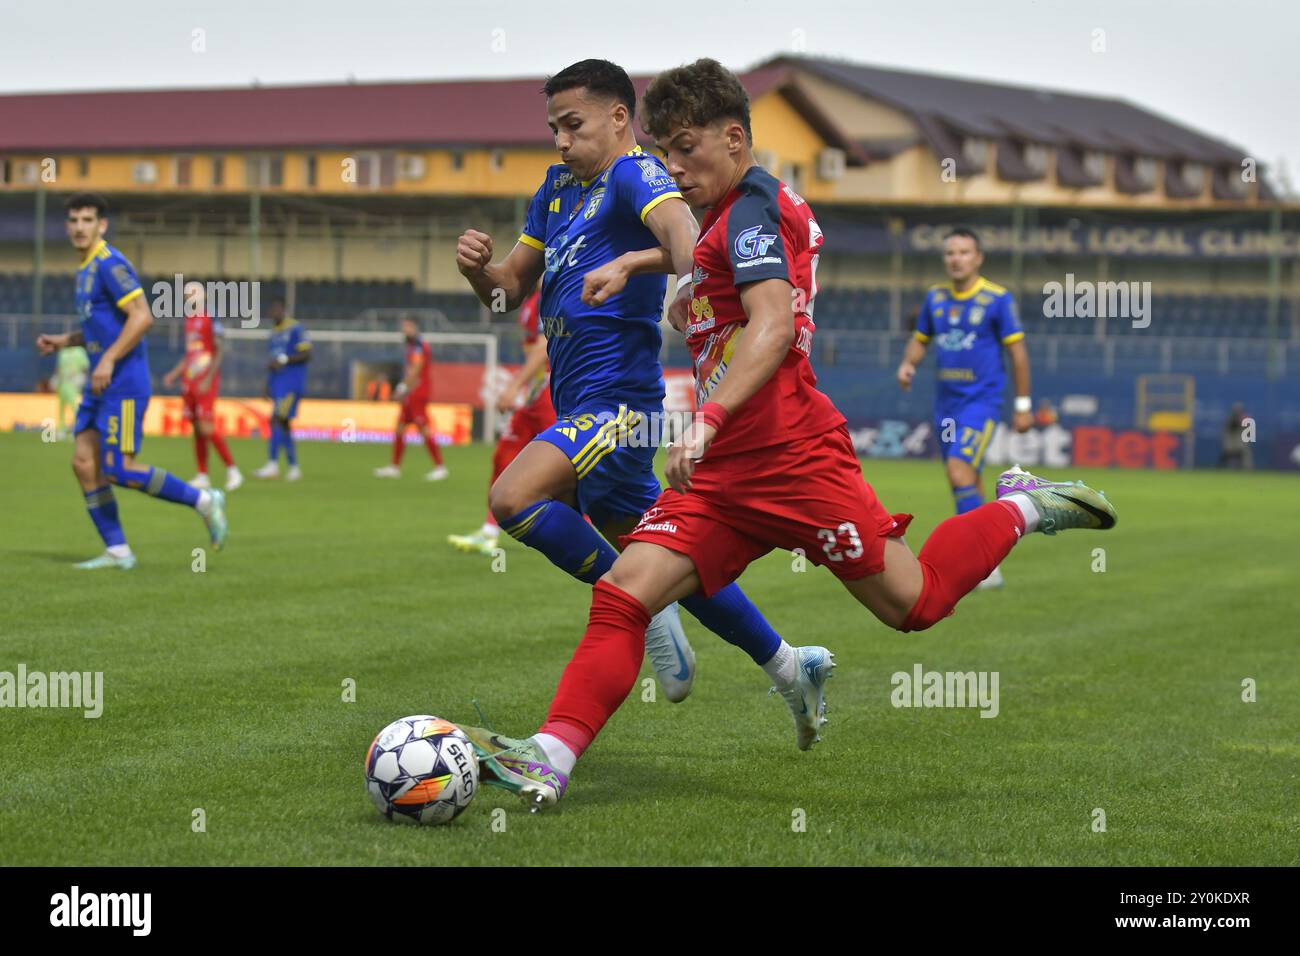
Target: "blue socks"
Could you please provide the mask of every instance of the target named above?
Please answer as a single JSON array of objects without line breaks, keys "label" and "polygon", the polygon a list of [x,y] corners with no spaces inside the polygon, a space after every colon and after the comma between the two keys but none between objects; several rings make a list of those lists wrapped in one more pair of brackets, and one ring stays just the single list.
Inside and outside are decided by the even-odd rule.
[{"label": "blue socks", "polygon": [[[611,568],[619,553],[580,513],[563,503],[548,499],[536,503],[501,523],[501,528],[517,540],[541,552],[556,566],[585,583],[593,585]],[[745,651],[758,665],[767,662],[780,646],[781,639],[734,582],[707,600],[698,593],[679,601],[680,605],[721,638]]]},{"label": "blue socks", "polygon": [[734,581],[707,600],[699,592],[682,599],[679,603],[707,628],[727,642],[743,650],[760,666],[770,660],[783,641]]},{"label": "blue socks", "polygon": [[172,502],[196,508],[200,495],[199,490],[161,469],[150,467],[148,471],[148,477],[145,488],[148,494]]},{"label": "blue socks", "polygon": [[268,461],[273,462],[278,462],[281,440],[281,430],[278,422],[273,420],[270,425],[270,432],[268,454]]},{"label": "blue socks", "polygon": [[978,508],[983,502],[982,495],[978,484],[956,487],[952,489],[956,505],[956,514],[961,515]]},{"label": "blue socks", "polygon": [[83,492],[89,515],[106,547],[120,546],[127,542],[119,520],[118,507],[111,486],[106,485],[90,492]]},{"label": "blue socks", "polygon": [[610,543],[575,510],[562,502],[546,499],[536,503],[501,523],[501,528],[513,538],[541,552],[556,566],[587,584],[594,585],[612,566],[617,557],[617,552]]},{"label": "blue socks", "polygon": [[273,419],[270,426],[270,437],[268,455],[268,461],[277,462],[281,448],[285,451],[288,464],[294,467],[297,463],[296,456],[296,447],[291,432],[291,428],[281,425],[279,421]]}]

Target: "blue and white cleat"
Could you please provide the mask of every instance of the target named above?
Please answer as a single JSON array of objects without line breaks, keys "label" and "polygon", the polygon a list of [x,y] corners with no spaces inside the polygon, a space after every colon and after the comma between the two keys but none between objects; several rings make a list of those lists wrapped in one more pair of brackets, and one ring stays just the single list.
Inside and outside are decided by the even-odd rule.
[{"label": "blue and white cleat", "polygon": [[210,512],[204,518],[214,550],[220,550],[224,547],[228,534],[228,524],[225,511],[225,493],[219,489],[208,492],[212,497],[212,504]]},{"label": "blue and white cleat", "polygon": [[[821,739],[819,733],[821,726],[826,723],[825,683],[832,675],[834,664],[834,655],[827,649],[817,645],[796,648],[798,669],[796,681],[789,689],[780,692],[789,707],[795,722],[797,748],[802,751],[808,750]],[[778,692],[774,686],[770,693]]]},{"label": "blue and white cleat", "polygon": [[667,606],[652,619],[645,636],[646,653],[656,673],[659,684],[668,700],[675,703],[685,699],[691,691],[695,674],[695,655],[682,627],[677,603]]},{"label": "blue and white cleat", "polygon": [[1113,528],[1117,522],[1117,512],[1102,492],[1091,489],[1081,481],[1067,482],[1051,482],[1024,471],[1017,465],[1002,473],[997,482],[997,497],[1001,499],[1013,494],[1023,494],[1031,500],[1040,515],[1038,530],[1047,535],[1053,535],[1062,530],[1078,528],[1101,530]]},{"label": "blue and white cleat", "polygon": [[74,568],[81,570],[94,570],[108,568],[117,568],[123,570],[129,570],[135,567],[137,562],[133,553],[120,557],[115,556],[106,551],[97,557],[75,564]]}]

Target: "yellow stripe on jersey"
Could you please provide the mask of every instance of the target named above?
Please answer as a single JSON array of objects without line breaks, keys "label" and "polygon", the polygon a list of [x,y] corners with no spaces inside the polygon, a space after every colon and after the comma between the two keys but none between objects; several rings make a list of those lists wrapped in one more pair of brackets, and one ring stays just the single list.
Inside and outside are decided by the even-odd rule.
[{"label": "yellow stripe on jersey", "polygon": [[126,294],[116,301],[117,308],[122,308],[126,303],[131,301],[137,297],[143,296],[143,292],[142,288],[136,288],[136,289]]},{"label": "yellow stripe on jersey", "polygon": [[681,193],[676,190],[672,190],[657,197],[646,204],[640,211],[640,219],[644,222],[648,214],[661,203],[668,199],[675,198],[682,199]]},{"label": "yellow stripe on jersey", "polygon": [[91,262],[106,246],[106,240],[101,239],[87,254],[85,258],[78,267],[79,269],[83,268]]},{"label": "yellow stripe on jersey", "polygon": [[926,343],[930,340],[930,336],[926,335],[919,331],[914,331],[914,336],[918,341],[922,343]]},{"label": "yellow stripe on jersey", "polygon": [[598,451],[605,446],[607,436],[618,428],[625,421],[628,409],[625,405],[621,405],[615,418],[601,425],[593,436],[570,460],[581,477],[583,465]]},{"label": "yellow stripe on jersey", "polygon": [[1020,331],[1007,336],[1001,340],[1002,344],[1010,344],[1022,340],[1024,337],[1024,332]]},{"label": "yellow stripe on jersey", "polygon": [[543,242],[525,233],[521,233],[518,240],[521,243],[539,251],[544,251],[545,247]]}]

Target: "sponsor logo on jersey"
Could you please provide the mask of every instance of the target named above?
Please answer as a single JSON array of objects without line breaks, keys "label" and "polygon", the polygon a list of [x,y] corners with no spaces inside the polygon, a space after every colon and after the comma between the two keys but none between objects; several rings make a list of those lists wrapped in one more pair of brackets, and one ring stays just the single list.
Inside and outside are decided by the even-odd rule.
[{"label": "sponsor logo on jersey", "polygon": [[744,230],[738,234],[734,244],[736,256],[742,260],[753,260],[759,257],[766,256],[767,251],[777,239],[777,235],[761,233],[762,227],[756,225]]},{"label": "sponsor logo on jersey", "polygon": [[811,216],[808,220],[809,234],[809,245],[815,247],[822,240],[823,233],[819,225]]},{"label": "sponsor logo on jersey", "polygon": [[937,345],[947,351],[963,351],[973,349],[976,339],[976,333],[972,331],[964,332],[958,329],[953,329],[935,338]]},{"label": "sponsor logo on jersey", "polygon": [[661,177],[664,171],[653,158],[637,159],[637,163],[641,170],[642,177],[645,182],[650,183],[654,180]]},{"label": "sponsor logo on jersey", "polygon": [[804,199],[794,192],[788,184],[782,183],[782,189],[786,194],[793,204],[797,206],[805,203]]},{"label": "sponsor logo on jersey", "polygon": [[552,185],[553,190],[558,190],[567,186],[577,183],[578,181],[571,172],[565,172],[557,175]]}]

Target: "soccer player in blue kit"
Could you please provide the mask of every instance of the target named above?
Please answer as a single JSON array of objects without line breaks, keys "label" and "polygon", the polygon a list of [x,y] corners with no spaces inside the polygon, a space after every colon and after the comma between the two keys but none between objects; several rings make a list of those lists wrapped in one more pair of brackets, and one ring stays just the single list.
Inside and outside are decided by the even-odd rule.
[{"label": "soccer player in blue kit", "polygon": [[[611,542],[632,529],[662,491],[653,470],[655,442],[642,440],[649,419],[661,413],[664,396],[659,322],[667,286],[663,274],[627,276],[624,282],[606,282],[591,302],[583,302],[584,277],[632,250],[666,247],[679,275],[690,278],[698,224],[661,161],[637,147],[632,127],[636,93],[623,69],[605,60],[583,60],[561,71],[546,82],[548,120],[562,163],[551,166],[531,202],[522,234],[505,259],[494,265],[492,238],[472,229],[458,241],[457,265],[483,303],[503,310],[515,309],[542,279],[541,322],[547,340],[556,423],[536,436],[494,483],[489,506],[506,533],[541,552],[558,567],[592,586],[612,565],[618,554]],[[710,630],[746,651],[771,678],[793,712],[799,749],[811,748],[823,718],[824,684],[831,671],[830,653],[821,647],[793,648],[781,639],[734,583],[709,599],[694,594],[680,603]],[[684,699],[694,678],[694,656],[681,629],[674,604],[654,617],[646,634],[646,651],[670,700]],[[678,310],[689,301],[689,286],[672,304]]]},{"label": "soccer player in blue kit", "polygon": [[76,194],[65,203],[67,233],[73,247],[84,256],[76,274],[75,302],[81,329],[72,333],[39,335],[36,346],[45,355],[63,348],[83,344],[94,366],[76,415],[73,469],[82,488],[88,512],[107,549],[102,555],[76,565],[78,569],[133,568],[137,562],[122,529],[112,484],[136,489],[149,495],[193,508],[204,519],[214,549],[222,548],[228,535],[222,490],[199,490],[161,469],[139,463],[135,458],[143,439],[143,425],[152,390],[144,335],[154,321],[134,268],[124,256],[104,239],[108,224],[106,200],[91,194]]},{"label": "soccer player in blue kit", "polygon": [[[901,388],[909,391],[918,366],[932,340],[937,348],[938,384],[933,416],[958,514],[965,514],[984,503],[979,481],[985,453],[1001,413],[1005,380],[1002,350],[1010,356],[1016,394],[1012,427],[1018,432],[1027,432],[1032,425],[1029,360],[1022,329],[1011,292],[979,275],[984,258],[976,232],[960,227],[949,232],[944,241],[944,264],[951,281],[929,288],[914,331],[896,375]],[[1004,583],[1001,571],[997,567],[979,587],[1000,587]]]},{"label": "soccer player in blue kit", "polygon": [[288,464],[285,481],[296,481],[302,479],[292,432],[292,423],[305,390],[307,365],[311,356],[311,346],[304,325],[286,315],[284,299],[278,297],[272,300],[269,313],[274,323],[268,342],[269,357],[266,393],[272,402],[267,464],[254,473],[255,478],[279,478],[279,455],[282,448]]}]

